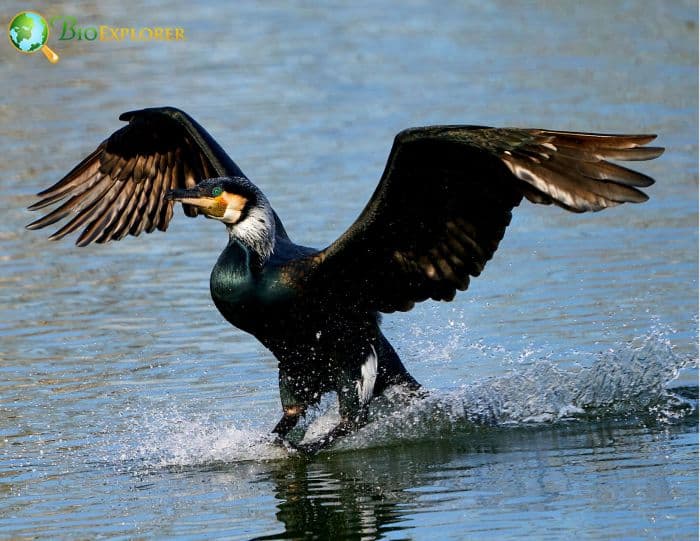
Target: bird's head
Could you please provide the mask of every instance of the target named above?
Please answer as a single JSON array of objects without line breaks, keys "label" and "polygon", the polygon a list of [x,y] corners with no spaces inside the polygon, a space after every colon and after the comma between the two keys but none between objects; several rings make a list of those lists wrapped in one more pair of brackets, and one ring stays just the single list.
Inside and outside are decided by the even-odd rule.
[{"label": "bird's head", "polygon": [[250,207],[257,203],[257,196],[251,188],[251,184],[247,180],[240,178],[221,177],[204,180],[190,189],[177,189],[169,191],[166,195],[166,199],[180,202],[184,205],[196,207],[200,213],[208,218],[219,220],[228,225],[234,225],[244,219]]},{"label": "bird's head", "polygon": [[266,261],[274,249],[275,237],[275,215],[267,199],[261,191],[247,179],[242,177],[217,177],[203,180],[192,188],[170,190],[166,195],[166,199],[179,202],[197,208],[200,213],[209,218],[218,220],[226,224],[231,237],[241,241],[255,251]]}]

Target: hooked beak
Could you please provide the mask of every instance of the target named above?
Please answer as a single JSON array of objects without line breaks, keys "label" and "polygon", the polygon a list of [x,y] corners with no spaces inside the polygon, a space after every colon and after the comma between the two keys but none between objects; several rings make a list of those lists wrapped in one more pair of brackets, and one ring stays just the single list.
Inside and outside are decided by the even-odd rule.
[{"label": "hooked beak", "polygon": [[182,202],[182,204],[191,205],[198,207],[209,207],[212,203],[212,198],[209,196],[203,196],[200,190],[196,187],[191,189],[176,189],[168,191],[165,195],[166,200]]}]

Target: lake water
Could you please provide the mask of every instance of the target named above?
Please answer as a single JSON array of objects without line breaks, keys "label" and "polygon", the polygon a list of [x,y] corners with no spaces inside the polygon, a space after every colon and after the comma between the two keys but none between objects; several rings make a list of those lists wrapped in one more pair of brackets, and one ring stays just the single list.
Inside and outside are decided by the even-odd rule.
[{"label": "lake water", "polygon": [[[52,67],[41,55],[20,55],[7,44],[0,48],[3,88],[0,98],[0,213],[0,538],[42,538],[495,539],[696,539],[698,526],[697,340],[698,322],[698,105],[697,5],[692,2],[491,2],[301,3],[213,2],[202,8],[186,3],[124,1],[107,6],[91,2],[51,3],[44,16],[74,15],[81,26],[176,26],[186,28],[184,43],[116,43],[50,40],[61,61]],[[219,223],[176,216],[169,231],[83,249],[23,229],[35,216],[25,210],[35,192],[56,181],[120,125],[117,114],[130,109],[167,104],[184,108],[206,127],[269,198],[297,243],[326,246],[352,222],[374,189],[396,132],[412,125],[460,123],[597,131],[657,133],[665,155],[638,168],[657,179],[646,204],[625,206],[594,215],[570,215],[556,208],[522,205],[492,263],[454,303],[425,303],[411,312],[385,317],[384,330],[429,395],[416,403],[394,395],[376,403],[371,424],[333,449],[307,461],[272,446],[269,433],[279,413],[276,361],[257,341],[225,324],[209,297],[208,275],[227,239]],[[332,399],[308,421],[311,430],[323,431],[334,419]],[[10,2],[5,20],[28,5]]]}]

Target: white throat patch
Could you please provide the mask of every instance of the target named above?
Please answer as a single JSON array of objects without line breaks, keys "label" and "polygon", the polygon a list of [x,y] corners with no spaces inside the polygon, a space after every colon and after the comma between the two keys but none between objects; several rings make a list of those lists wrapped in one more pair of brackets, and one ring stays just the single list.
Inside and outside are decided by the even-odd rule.
[{"label": "white throat patch", "polygon": [[262,257],[265,262],[270,257],[274,249],[275,243],[275,217],[269,202],[260,193],[258,196],[258,203],[255,207],[251,207],[246,217],[242,220],[234,224],[228,226],[229,230],[230,236],[240,241]]}]

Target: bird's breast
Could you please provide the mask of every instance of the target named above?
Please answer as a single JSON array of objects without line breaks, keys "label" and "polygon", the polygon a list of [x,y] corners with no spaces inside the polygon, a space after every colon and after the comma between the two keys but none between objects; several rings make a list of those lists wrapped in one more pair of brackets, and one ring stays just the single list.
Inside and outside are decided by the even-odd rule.
[{"label": "bird's breast", "polygon": [[244,248],[229,248],[225,250],[212,271],[210,281],[211,294],[215,304],[224,317],[235,326],[258,337],[277,332],[293,310],[295,304],[292,291],[279,279],[279,274],[274,267],[265,268],[260,272],[252,272],[249,266],[248,258]]}]

